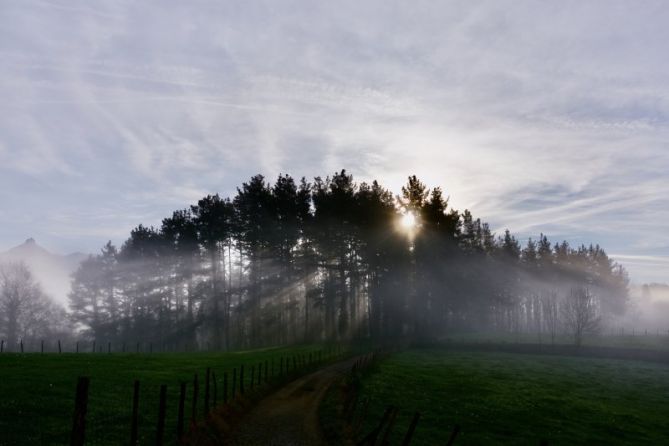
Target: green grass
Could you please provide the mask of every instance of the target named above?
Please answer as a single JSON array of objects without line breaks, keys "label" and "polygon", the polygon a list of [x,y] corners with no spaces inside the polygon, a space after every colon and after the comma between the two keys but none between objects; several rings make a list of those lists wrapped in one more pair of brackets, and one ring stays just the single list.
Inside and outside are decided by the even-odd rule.
[{"label": "green grass", "polygon": [[[600,347],[633,348],[669,351],[669,335],[666,331],[663,333],[651,332],[647,334],[644,332],[636,332],[633,336],[629,331],[625,334],[612,334],[590,335],[585,337],[583,345],[587,346]],[[482,342],[505,343],[526,343],[551,344],[551,339],[549,335],[544,334],[540,335],[535,333],[493,333],[477,332],[475,333],[455,334],[447,337],[447,340],[453,342]],[[558,334],[553,342],[556,344],[573,344],[573,337],[565,334]]]},{"label": "green grass", "polygon": [[486,445],[491,444],[538,445],[541,438],[553,445],[592,445],[667,444],[667,415],[669,411],[669,366],[629,361],[491,353],[450,352],[437,348],[432,349],[416,349],[394,355],[379,364],[377,369],[363,379],[362,399],[370,397],[371,401],[363,433],[369,432],[378,421],[387,405],[396,405],[400,410],[391,444],[399,444],[413,413],[418,410],[422,413],[412,445],[432,445],[445,444],[455,424],[462,426],[455,445]]},{"label": "green grass", "polygon": [[89,376],[90,382],[87,424],[87,445],[116,445],[129,443],[131,406],[134,379],[140,380],[140,444],[152,444],[157,421],[159,390],[161,384],[167,384],[167,412],[166,439],[173,443],[175,437],[179,386],[180,381],[188,381],[186,415],[191,413],[192,378],[195,373],[199,374],[200,385],[199,410],[203,408],[204,374],[208,366],[217,374],[219,402],[223,393],[223,375],[227,370],[231,382],[233,369],[245,364],[245,380],[249,389],[250,366],[274,359],[275,372],[279,372],[279,357],[315,352],[319,347],[296,347],[288,349],[271,349],[232,353],[97,354],[0,354],[0,445],[61,445],[69,443],[69,433],[71,428],[77,376]]}]

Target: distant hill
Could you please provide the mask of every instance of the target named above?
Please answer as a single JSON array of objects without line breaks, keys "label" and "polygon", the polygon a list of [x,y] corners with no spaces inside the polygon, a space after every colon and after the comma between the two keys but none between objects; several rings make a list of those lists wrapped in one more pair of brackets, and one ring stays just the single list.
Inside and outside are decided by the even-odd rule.
[{"label": "distant hill", "polygon": [[82,260],[86,259],[89,255],[81,253],[74,253],[66,255],[60,255],[49,252],[38,244],[33,238],[29,238],[22,244],[0,254],[0,262],[9,261],[22,261],[27,264],[41,285],[44,291],[59,303],[67,305],[67,295],[70,290],[70,276],[78,267]]}]

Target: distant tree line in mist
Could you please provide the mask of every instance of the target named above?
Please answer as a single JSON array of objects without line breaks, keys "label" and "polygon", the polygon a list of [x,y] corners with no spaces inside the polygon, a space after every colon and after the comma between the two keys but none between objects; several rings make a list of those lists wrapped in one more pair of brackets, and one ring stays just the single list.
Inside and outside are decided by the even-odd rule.
[{"label": "distant tree line in mist", "polygon": [[429,189],[413,175],[397,197],[377,182],[357,184],[345,170],[326,178],[316,177],[312,183],[281,174],[272,185],[259,174],[240,186],[233,198],[210,195],[164,219],[158,228],[138,225],[119,249],[108,242],[99,254],[84,261],[73,277],[69,318],[84,335],[94,339],[116,342],[150,341],[191,348],[234,349],[323,340],[373,339],[378,341],[399,339],[431,340],[466,331],[537,332],[552,335],[567,330],[579,341],[584,333],[596,329],[600,320],[624,314],[628,295],[628,278],[624,269],[613,262],[599,246],[572,247],[566,242],[552,244],[543,234],[523,247],[509,231],[497,237],[488,226],[469,212],[451,209],[440,187]]},{"label": "distant tree line in mist", "polygon": [[20,341],[26,339],[66,339],[72,336],[72,325],[64,308],[57,304],[44,292],[26,264],[21,262],[0,263],[0,338],[3,345],[10,349],[15,348]]}]

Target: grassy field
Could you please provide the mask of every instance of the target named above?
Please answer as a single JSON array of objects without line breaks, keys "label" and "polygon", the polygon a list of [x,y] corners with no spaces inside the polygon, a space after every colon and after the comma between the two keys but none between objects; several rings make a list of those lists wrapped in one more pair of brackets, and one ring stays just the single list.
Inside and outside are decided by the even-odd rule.
[{"label": "grassy field", "polygon": [[422,413],[412,445],[444,445],[456,423],[462,427],[455,445],[486,445],[491,444],[538,445],[541,438],[553,445],[651,445],[668,444],[667,417],[669,410],[669,367],[647,363],[629,361],[490,353],[473,353],[451,352],[441,349],[415,349],[391,356],[363,379],[362,398],[371,398],[363,433],[369,432],[377,423],[387,405],[396,405],[400,410],[391,444],[399,444],[415,410]]},{"label": "grassy field", "polygon": [[129,443],[131,406],[134,379],[140,380],[140,444],[153,444],[158,410],[159,388],[161,384],[167,384],[167,413],[166,438],[173,442],[175,436],[179,385],[182,380],[188,382],[186,414],[191,414],[190,398],[193,375],[198,372],[200,381],[200,409],[203,403],[204,373],[208,366],[217,374],[219,401],[222,397],[223,373],[245,364],[245,381],[250,380],[250,366],[273,360],[277,373],[281,357],[316,352],[318,346],[284,349],[272,349],[233,353],[115,354],[0,354],[0,446],[61,445],[69,443],[77,376],[87,376],[91,378],[89,393],[87,445],[116,445]]},{"label": "grassy field", "polygon": [[[589,335],[584,338],[583,345],[597,347],[634,348],[666,351],[669,350],[669,335],[666,331],[662,333],[638,331],[633,334],[629,330],[624,334],[617,333],[613,334],[609,333],[598,335]],[[551,338],[545,334],[541,335],[534,333],[493,333],[477,332],[473,333],[458,334],[448,337],[443,341],[458,342],[478,342],[511,343],[551,344]],[[565,334],[558,334],[554,340],[555,344],[573,344],[573,337]]]}]

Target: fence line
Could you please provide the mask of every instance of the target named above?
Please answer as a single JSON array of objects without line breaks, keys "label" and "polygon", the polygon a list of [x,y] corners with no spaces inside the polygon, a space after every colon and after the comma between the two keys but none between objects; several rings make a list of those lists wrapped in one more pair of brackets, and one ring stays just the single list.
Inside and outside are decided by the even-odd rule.
[{"label": "fence line", "polygon": [[[229,375],[227,370],[223,372],[222,390],[223,398],[219,405],[218,396],[218,382],[214,368],[207,367],[203,375],[203,383],[200,383],[200,375],[196,372],[193,377],[190,406],[191,410],[190,424],[186,430],[185,418],[188,389],[187,382],[180,382],[178,388],[178,397],[174,401],[172,409],[168,403],[168,387],[164,384],[160,384],[157,412],[154,431],[155,445],[160,446],[167,444],[188,444],[190,438],[197,434],[198,429],[209,419],[213,412],[221,412],[221,408],[237,406],[246,407],[254,399],[262,396],[275,387],[284,383],[323,364],[324,360],[334,360],[340,356],[342,349],[312,352],[308,355],[281,355],[281,362],[292,359],[293,367],[275,375],[268,359],[250,365],[250,374],[244,374],[246,363],[232,369],[232,380],[228,379]],[[91,381],[89,377],[79,377],[77,384],[74,405],[73,424],[70,436],[70,446],[82,446],[89,435],[87,431],[89,411],[89,386]],[[145,443],[141,437],[140,408],[141,384],[137,378],[133,384],[132,398],[127,438],[132,446]],[[168,429],[167,422],[169,413],[176,414],[176,424]],[[110,441],[104,438],[104,426],[100,432],[96,432],[96,443]],[[235,392],[238,385],[239,393]],[[236,374],[239,367],[240,373]]]},{"label": "fence line", "polygon": [[[385,446],[398,443],[392,441],[394,430],[401,412],[399,407],[392,405],[386,406],[383,415],[370,431],[363,435],[359,434],[368,416],[368,409],[370,402],[370,398],[366,398],[360,405],[361,379],[370,372],[373,366],[381,359],[386,356],[386,352],[376,351],[362,357],[356,361],[349,372],[340,384],[340,419],[344,420],[344,434],[347,438],[348,442],[357,446]],[[421,417],[421,412],[414,412],[406,432],[400,434],[401,446],[410,446]],[[460,424],[455,424],[449,434],[444,444],[448,446],[453,446],[461,432]],[[549,442],[545,439],[540,439],[539,446],[548,446]]]}]

